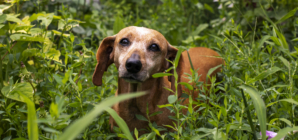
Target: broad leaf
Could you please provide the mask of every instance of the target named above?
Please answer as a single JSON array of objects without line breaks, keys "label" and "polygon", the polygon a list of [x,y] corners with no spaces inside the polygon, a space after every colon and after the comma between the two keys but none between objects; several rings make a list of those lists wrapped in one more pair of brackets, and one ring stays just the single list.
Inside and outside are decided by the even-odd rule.
[{"label": "broad leaf", "polygon": [[27,82],[23,83],[16,83],[15,85],[9,86],[9,85],[2,88],[1,92],[4,93],[2,94],[8,98],[19,101],[24,102],[25,102],[25,100],[22,95],[21,97],[20,94],[18,92],[22,93],[22,94],[28,98],[33,101],[33,93],[34,95],[33,89],[30,83]]},{"label": "broad leaf", "polygon": [[168,101],[170,104],[174,103],[177,99],[178,98],[174,95],[170,95],[169,97],[168,95]]}]

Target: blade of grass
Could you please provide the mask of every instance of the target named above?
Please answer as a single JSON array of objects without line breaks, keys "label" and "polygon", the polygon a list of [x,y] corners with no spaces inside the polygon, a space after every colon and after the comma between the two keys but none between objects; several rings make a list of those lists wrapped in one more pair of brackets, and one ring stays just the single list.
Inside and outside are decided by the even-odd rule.
[{"label": "blade of grass", "polygon": [[288,133],[289,135],[289,132],[296,130],[298,130],[298,127],[288,128],[290,127],[282,129],[281,129],[274,138],[273,138],[269,140],[280,140],[284,138]]},{"label": "blade of grass", "polygon": [[254,128],[255,128],[252,122],[252,119],[250,115],[250,111],[249,111],[247,102],[244,94],[243,90],[241,90],[242,96],[242,97],[244,101],[245,108],[248,108],[246,110],[249,124],[251,128],[253,135],[254,139],[257,140],[257,138],[256,133]]},{"label": "blade of grass", "polygon": [[[265,140],[266,138],[266,108],[264,103],[258,91],[255,89],[247,85],[242,85],[238,87],[242,89],[249,94],[253,102],[254,106],[256,110],[256,111],[260,126],[262,135],[262,140]],[[250,112],[247,113],[250,114]],[[247,105],[246,108],[248,107]],[[255,133],[254,131],[253,133]],[[244,98],[245,100],[245,97]]]},{"label": "blade of grass", "polygon": [[134,140],[134,139],[131,134],[127,125],[124,120],[120,117],[119,116],[116,111],[115,111],[112,109],[108,107],[104,109],[106,110],[104,111],[107,111],[113,118],[116,122],[117,124],[124,133],[126,137],[130,140]]},{"label": "blade of grass", "polygon": [[104,111],[106,107],[109,107],[116,103],[127,99],[136,97],[141,96],[145,94],[144,92],[136,92],[138,93],[133,93],[117,96],[119,97],[112,97],[103,101],[95,106],[90,112],[83,117],[77,120],[69,126],[59,138],[58,140],[72,140],[76,138],[76,136],[80,134],[95,118]]},{"label": "blade of grass", "polygon": [[19,91],[17,91],[19,95],[23,97],[27,105],[28,112],[27,113],[27,118],[28,124],[27,126],[28,130],[29,140],[38,140],[38,134],[39,134],[38,130],[37,119],[36,115],[35,104],[26,96]]},{"label": "blade of grass", "polygon": [[193,63],[192,63],[188,50],[187,51],[187,52],[189,60],[191,67],[192,70],[194,71]]}]

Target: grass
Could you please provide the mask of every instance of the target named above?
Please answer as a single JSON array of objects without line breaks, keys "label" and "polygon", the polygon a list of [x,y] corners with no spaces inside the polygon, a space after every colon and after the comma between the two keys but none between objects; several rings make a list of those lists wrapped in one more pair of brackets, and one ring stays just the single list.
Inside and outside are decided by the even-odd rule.
[{"label": "grass", "polygon": [[[47,1],[0,1],[0,85],[1,89],[0,100],[0,139],[111,139],[118,137],[125,139],[182,139],[257,139],[266,139],[265,131],[274,131],[278,135],[273,139],[297,139],[297,109],[298,101],[297,90],[298,74],[297,69],[298,63],[297,30],[298,20],[296,15],[297,3],[259,1],[259,3],[242,1],[225,1],[217,3],[210,1],[173,1],[169,0],[157,1],[102,1],[98,2],[94,1]],[[158,107],[167,107],[177,115],[169,117],[178,125],[169,127],[173,127],[175,131],[160,135],[161,126],[157,126],[147,118],[157,114],[149,114],[137,118],[149,120],[148,133],[139,137],[137,128],[134,132],[129,132],[126,125],[120,117],[107,107],[119,100],[142,94],[130,94],[126,97],[113,97],[117,89],[117,70],[114,65],[110,66],[103,77],[103,83],[101,87],[95,87],[92,83],[92,76],[96,63],[95,53],[101,40],[106,37],[113,35],[123,28],[130,25],[143,26],[160,31],[171,44],[182,50],[198,46],[204,46],[217,51],[225,61],[222,72],[218,74],[223,80],[219,82],[213,77],[207,77],[211,80],[209,97],[201,93],[194,99],[189,98],[191,105],[181,106],[175,95],[169,97],[169,104]],[[200,76],[192,68],[192,75],[186,75],[193,84],[181,83],[191,89],[205,93],[207,85],[197,82]],[[115,117],[119,126],[114,128],[114,132],[110,132],[109,119],[110,114]],[[188,114],[181,114],[182,108],[188,108]],[[229,9],[226,5],[232,4],[235,6]],[[223,9],[216,8],[222,3]],[[162,76],[165,74],[158,74],[154,76]],[[188,97],[186,93],[181,96]]]}]

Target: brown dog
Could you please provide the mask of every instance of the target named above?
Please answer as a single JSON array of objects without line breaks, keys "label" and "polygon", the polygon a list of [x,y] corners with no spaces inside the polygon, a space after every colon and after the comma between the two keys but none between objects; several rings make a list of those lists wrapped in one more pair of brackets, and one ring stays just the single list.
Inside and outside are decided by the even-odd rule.
[{"label": "brown dog", "polygon": [[[174,60],[178,50],[169,44],[162,34],[157,31],[148,28],[131,26],[123,29],[116,35],[105,38],[101,43],[96,56],[98,62],[93,77],[93,83],[97,86],[101,86],[103,73],[107,70],[108,66],[114,62],[119,72],[118,79],[118,89],[114,96],[140,91],[147,91],[148,94],[140,97],[121,102],[113,106],[113,108],[126,123],[131,131],[135,128],[140,129],[148,127],[148,122],[139,120],[134,116],[138,114],[146,117],[146,112],[147,104],[149,104],[149,115],[160,110],[164,113],[150,117],[150,121],[155,123],[160,126],[165,125],[173,125],[172,120],[167,117],[173,114],[166,108],[160,108],[156,105],[161,105],[168,104],[168,95],[174,94],[164,88],[165,87],[170,88],[175,91],[174,85],[175,79],[173,76],[169,77],[152,78],[153,74],[167,70],[172,65],[165,59]],[[214,57],[220,55],[211,49],[200,47],[189,49],[189,52],[194,68],[198,69],[198,74],[201,75],[199,81],[206,82],[206,76],[209,69],[224,63],[222,59]],[[178,82],[187,82],[190,80],[183,77],[182,74],[187,73],[191,74],[190,69],[191,68],[188,57],[187,52],[183,52],[177,68],[178,77]],[[185,88],[178,85],[178,94],[180,98],[182,93],[181,90],[188,90]],[[116,124],[111,117],[110,122],[112,127]],[[221,69],[217,69],[212,75],[214,75]],[[194,93],[194,98],[198,97],[198,93]],[[187,105],[188,101],[187,100],[182,103]]]}]

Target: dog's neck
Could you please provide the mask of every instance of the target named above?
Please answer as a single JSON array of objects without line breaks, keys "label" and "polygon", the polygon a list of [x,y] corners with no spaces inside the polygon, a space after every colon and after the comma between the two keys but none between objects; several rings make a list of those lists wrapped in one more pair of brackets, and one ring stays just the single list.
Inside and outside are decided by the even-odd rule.
[{"label": "dog's neck", "polygon": [[170,83],[167,78],[168,77],[163,77],[159,78],[151,78],[141,83],[131,83],[127,82],[123,79],[119,78],[118,81],[118,93],[116,94],[121,94],[137,92],[147,92],[147,94],[141,97],[138,97],[138,100],[142,100],[148,102],[149,102],[152,104],[157,104],[156,100],[157,101],[161,102],[165,102],[160,100],[163,99],[167,99],[167,98],[170,93],[168,90],[164,89],[164,87],[170,88]]},{"label": "dog's neck", "polygon": [[131,93],[138,92],[138,87],[142,86],[141,85],[140,83],[128,83],[129,91]]}]

